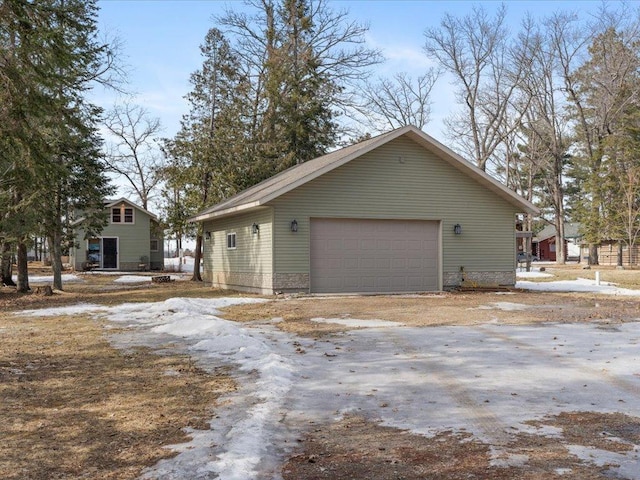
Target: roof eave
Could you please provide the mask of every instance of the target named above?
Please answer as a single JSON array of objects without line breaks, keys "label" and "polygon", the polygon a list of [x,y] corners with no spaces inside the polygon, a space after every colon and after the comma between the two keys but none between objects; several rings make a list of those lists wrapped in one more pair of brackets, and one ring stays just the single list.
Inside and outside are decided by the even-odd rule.
[{"label": "roof eave", "polygon": [[262,202],[256,201],[237,206],[212,212],[204,213],[188,218],[187,221],[193,223],[199,222],[203,222],[207,220],[216,219],[236,214],[242,212],[249,211],[256,208],[260,207]]},{"label": "roof eave", "polygon": [[415,141],[427,149],[442,157],[453,166],[477,181],[519,209],[521,213],[539,214],[540,210],[534,205],[461,157],[444,145],[427,134],[413,126],[407,126],[382,135],[362,148],[361,148],[294,181],[286,184],[270,193],[261,197],[257,200],[218,210],[203,212],[190,218],[189,222],[198,222],[230,215],[263,205],[361,156],[391,141],[404,135],[408,135]]}]

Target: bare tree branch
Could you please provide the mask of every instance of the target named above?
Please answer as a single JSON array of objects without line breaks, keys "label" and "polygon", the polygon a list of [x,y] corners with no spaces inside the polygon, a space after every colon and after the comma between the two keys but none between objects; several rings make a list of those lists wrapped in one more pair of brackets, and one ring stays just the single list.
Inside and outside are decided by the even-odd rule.
[{"label": "bare tree branch", "polygon": [[104,124],[111,137],[108,143],[106,159],[110,170],[122,176],[129,185],[130,191],[138,196],[143,208],[148,209],[148,203],[152,196],[152,192],[161,180],[161,171],[164,166],[164,158],[155,142],[162,129],[159,119],[150,117],[148,111],[141,106],[126,103],[114,107],[106,116]]}]

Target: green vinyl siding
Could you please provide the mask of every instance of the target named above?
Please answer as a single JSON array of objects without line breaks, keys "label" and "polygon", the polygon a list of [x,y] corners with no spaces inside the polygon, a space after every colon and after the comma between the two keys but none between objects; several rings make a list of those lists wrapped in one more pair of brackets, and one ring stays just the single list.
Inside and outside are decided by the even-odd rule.
[{"label": "green vinyl siding", "polygon": [[[228,272],[232,274],[243,274],[259,276],[261,280],[261,287],[270,287],[270,278],[273,271],[272,253],[273,247],[272,224],[273,213],[271,208],[262,208],[250,212],[230,217],[204,222],[204,231],[212,233],[210,240],[205,238],[203,251],[204,265],[204,277],[205,281],[217,283],[216,279],[211,277],[217,272]],[[227,249],[227,235],[231,233],[236,233],[236,249]],[[255,235],[251,229],[255,222],[259,227],[259,232]],[[269,285],[263,284],[268,281]]]},{"label": "green vinyl siding", "polygon": [[[398,219],[442,220],[442,272],[458,272],[461,266],[468,271],[514,271],[515,233],[514,221],[517,208],[451,165],[404,136],[388,143],[269,202],[274,208],[274,241],[275,272],[280,273],[309,273],[309,235],[310,217]],[[289,226],[294,218],[298,223],[298,233],[292,233]],[[454,235],[453,226],[459,223],[462,227],[462,235]]]},{"label": "green vinyl siding", "polygon": [[148,216],[139,211],[135,211],[135,224],[109,224],[101,233],[101,237],[118,237],[118,257],[120,268],[124,268],[135,269],[137,265],[141,262],[141,257],[146,256],[149,260],[150,240],[150,220]]},{"label": "green vinyl siding", "polygon": [[158,251],[150,251],[149,258],[149,268],[152,270],[160,270],[164,269],[164,241],[162,237],[151,237],[151,239],[156,239],[158,244]]},{"label": "green vinyl siding", "polygon": [[[105,238],[117,238],[118,270],[138,270],[142,257],[146,257],[148,263],[153,262],[156,268],[162,268],[163,262],[163,239],[159,236],[159,251],[151,254],[150,250],[151,228],[151,217],[146,213],[134,207],[134,223],[111,223],[110,218],[108,223],[96,237]],[[86,260],[86,253],[88,242],[84,237],[86,232],[79,226],[75,231],[77,248],[72,249],[72,253],[74,268],[81,269],[83,264]]]}]

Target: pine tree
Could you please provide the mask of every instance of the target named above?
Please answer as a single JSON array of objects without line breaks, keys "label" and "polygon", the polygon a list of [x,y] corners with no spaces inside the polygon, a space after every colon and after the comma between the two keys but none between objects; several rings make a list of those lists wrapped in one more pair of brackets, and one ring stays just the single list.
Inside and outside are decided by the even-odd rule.
[{"label": "pine tree", "polygon": [[18,291],[29,291],[26,251],[29,239],[36,231],[47,235],[53,257],[54,287],[61,288],[61,260],[62,244],[70,211],[76,206],[84,206],[87,212],[96,211],[109,190],[99,149],[99,142],[95,125],[101,111],[85,101],[86,90],[105,72],[103,68],[105,56],[110,55],[108,46],[96,41],[96,18],[97,10],[95,1],[71,0],[45,0],[38,2],[24,2],[17,0],[6,0],[0,4],[0,42],[6,61],[1,65],[2,77],[8,87],[5,92],[7,103],[4,109],[3,135],[9,148],[2,153],[9,168],[7,179],[9,186],[9,213],[3,218],[2,229],[5,238],[16,241],[18,257]]},{"label": "pine tree", "polygon": [[[170,159],[170,166],[165,169],[167,188],[173,190],[178,189],[185,193],[176,208],[183,208],[192,214],[235,193],[238,189],[243,188],[242,179],[247,176],[248,163],[244,153],[247,142],[244,136],[247,129],[241,101],[246,98],[246,84],[240,73],[237,61],[231,50],[228,42],[218,29],[210,29],[201,48],[203,67],[191,75],[192,90],[186,97],[190,105],[190,112],[183,117],[181,128],[175,138],[165,142],[165,151]],[[196,238],[194,280],[201,281],[199,268],[202,246],[202,232],[197,232]],[[173,224],[174,231],[181,229],[179,220]]]},{"label": "pine tree", "polygon": [[230,11],[218,21],[225,28],[234,50],[242,61],[240,66],[248,81],[247,110],[250,114],[247,135],[251,159],[250,184],[255,184],[291,166],[322,155],[336,144],[337,138],[343,130],[338,121],[339,117],[351,109],[356,92],[362,88],[370,67],[382,61],[379,53],[365,46],[366,27],[348,20],[346,11],[333,11],[326,0],[249,0],[246,4],[255,7],[251,15]]},{"label": "pine tree", "polygon": [[576,136],[581,147],[577,157],[578,161],[576,178],[583,192],[577,200],[576,211],[578,218],[582,225],[585,240],[590,244],[589,262],[594,265],[598,263],[596,246],[611,232],[611,216],[607,214],[607,206],[611,198],[610,182],[605,181],[614,169],[609,167],[611,159],[607,152],[611,140],[622,131],[624,116],[640,93],[638,73],[640,62],[635,46],[637,40],[624,31],[618,31],[611,27],[595,37],[589,48],[589,58],[575,73],[573,87],[568,89],[576,122]]}]

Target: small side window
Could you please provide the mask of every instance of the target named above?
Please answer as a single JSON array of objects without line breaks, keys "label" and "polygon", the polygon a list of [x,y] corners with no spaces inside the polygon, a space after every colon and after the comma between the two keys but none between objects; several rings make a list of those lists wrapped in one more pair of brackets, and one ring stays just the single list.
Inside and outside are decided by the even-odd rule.
[{"label": "small side window", "polygon": [[228,233],[227,236],[227,249],[236,249],[236,233]]},{"label": "small side window", "polygon": [[150,242],[150,251],[153,252],[158,252],[159,250],[159,240],[157,239],[151,239]]}]

